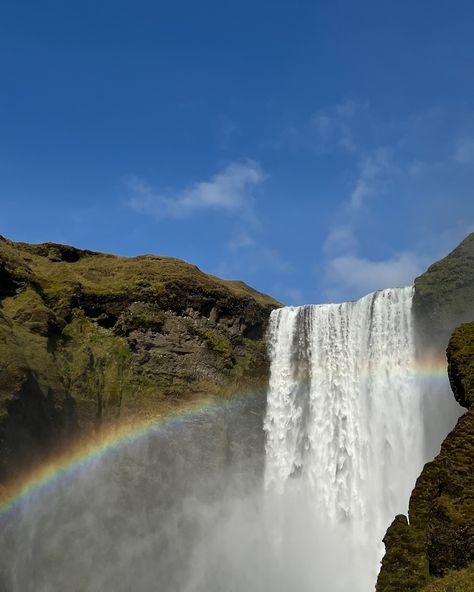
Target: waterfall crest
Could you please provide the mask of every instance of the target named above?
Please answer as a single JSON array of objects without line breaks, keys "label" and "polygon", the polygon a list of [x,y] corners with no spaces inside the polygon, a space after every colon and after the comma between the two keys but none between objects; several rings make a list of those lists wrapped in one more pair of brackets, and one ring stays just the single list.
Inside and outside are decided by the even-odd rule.
[{"label": "waterfall crest", "polygon": [[322,529],[338,529],[348,546],[345,550],[373,567],[368,579],[372,586],[361,583],[361,590],[372,590],[383,550],[382,537],[395,514],[406,513],[410,493],[423,464],[423,423],[421,413],[421,389],[416,379],[415,343],[412,315],[413,287],[385,290],[371,294],[355,302],[282,308],[272,313],[269,330],[269,348],[271,363],[271,375],[265,423],[267,437],[265,482],[267,490],[283,492],[296,487],[304,491],[312,510],[320,519]]}]

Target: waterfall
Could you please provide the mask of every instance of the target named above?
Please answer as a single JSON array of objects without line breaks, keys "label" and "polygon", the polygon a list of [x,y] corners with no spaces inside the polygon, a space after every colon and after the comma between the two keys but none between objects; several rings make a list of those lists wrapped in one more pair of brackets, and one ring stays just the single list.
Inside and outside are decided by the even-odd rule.
[{"label": "waterfall", "polygon": [[[346,575],[338,586],[338,575],[334,574],[333,589],[373,590],[383,550],[382,537],[397,513],[406,513],[410,494],[424,461],[423,445],[422,392],[416,377],[415,345],[412,312],[413,288],[385,289],[354,302],[281,308],[272,313],[269,330],[269,348],[271,363],[271,374],[265,423],[267,437],[265,482],[267,490],[285,495],[290,489],[299,491],[307,501],[307,520],[318,518],[319,546],[324,546],[324,536],[336,555],[345,557],[339,568]],[[351,567],[360,572],[360,562],[365,562],[366,577],[350,573]]]},{"label": "waterfall", "polygon": [[14,510],[0,514],[0,590],[11,592],[57,592],[65,590],[89,590],[191,592],[373,592],[381,558],[385,531],[397,513],[406,513],[409,495],[424,462],[431,458],[456,417],[440,395],[456,407],[441,365],[438,397],[432,383],[421,381],[416,359],[411,308],[412,288],[379,291],[352,303],[283,308],[272,313],[269,330],[271,373],[265,421],[266,448],[264,460],[262,422],[264,402],[259,394],[238,398],[191,416],[179,424],[152,430],[69,472],[36,491]]}]

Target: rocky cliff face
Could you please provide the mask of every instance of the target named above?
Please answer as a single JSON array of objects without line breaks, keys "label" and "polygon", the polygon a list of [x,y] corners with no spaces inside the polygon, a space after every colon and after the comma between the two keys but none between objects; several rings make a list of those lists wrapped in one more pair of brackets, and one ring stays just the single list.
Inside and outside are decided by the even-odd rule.
[{"label": "rocky cliff face", "polygon": [[103,423],[133,416],[148,416],[166,413],[197,398],[213,396],[229,396],[239,391],[261,389],[266,383],[268,372],[264,335],[269,314],[279,303],[240,282],[226,281],[203,273],[196,267],[176,259],[151,255],[127,258],[81,250],[51,243],[36,245],[16,243],[0,237],[0,478],[19,465],[31,461],[73,434],[98,427]]},{"label": "rocky cliff face", "polygon": [[[443,579],[451,572],[466,569],[474,560],[474,406],[474,323],[462,325],[454,332],[448,347],[449,375],[456,397],[469,411],[459,419],[454,429],[443,442],[440,453],[432,462],[427,464],[417,482],[410,500],[409,513],[409,524],[405,516],[397,516],[387,532],[385,539],[386,551],[377,585],[377,592],[419,591],[432,582],[433,590],[443,590]],[[463,581],[465,574],[472,575],[472,569],[459,574],[459,586]],[[461,591],[468,588],[452,587],[445,590]],[[447,581],[453,587],[453,574]]]},{"label": "rocky cliff face", "polygon": [[464,323],[474,320],[474,235],[470,235],[462,244],[443,260],[431,266],[425,274],[417,279],[414,304],[416,317],[422,336],[421,345],[437,347],[458,323],[462,324],[453,331],[447,350],[449,380],[456,400],[468,410],[442,444],[440,454],[424,467],[411,496],[408,517],[398,515],[388,530],[384,539],[386,550],[377,584],[377,592],[466,592],[474,589],[474,322]]}]

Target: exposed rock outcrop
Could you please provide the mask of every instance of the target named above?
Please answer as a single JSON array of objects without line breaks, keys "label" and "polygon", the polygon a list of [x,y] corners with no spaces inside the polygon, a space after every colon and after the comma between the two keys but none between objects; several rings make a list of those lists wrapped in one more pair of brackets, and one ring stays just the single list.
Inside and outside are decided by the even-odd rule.
[{"label": "exposed rock outcrop", "polygon": [[90,429],[119,418],[161,414],[198,397],[231,395],[237,391],[263,388],[268,378],[268,365],[264,338],[269,312],[280,304],[241,282],[223,280],[204,273],[194,266],[177,259],[152,255],[126,258],[49,243],[34,245],[13,242],[0,237],[0,478],[35,451],[40,454],[76,432]]},{"label": "exposed rock outcrop", "polygon": [[[397,516],[387,532],[384,540],[386,551],[377,585],[377,592],[421,591],[430,584],[429,590],[444,590],[442,582],[446,576],[448,582],[453,580],[452,571],[462,570],[474,563],[474,406],[474,323],[459,326],[455,331],[448,345],[449,378],[458,401],[470,409],[458,421],[456,426],[443,443],[439,455],[424,467],[411,496],[409,508],[409,524],[405,516]],[[451,582],[451,592],[473,589],[460,587]],[[460,576],[460,586],[464,585],[464,579]]]}]

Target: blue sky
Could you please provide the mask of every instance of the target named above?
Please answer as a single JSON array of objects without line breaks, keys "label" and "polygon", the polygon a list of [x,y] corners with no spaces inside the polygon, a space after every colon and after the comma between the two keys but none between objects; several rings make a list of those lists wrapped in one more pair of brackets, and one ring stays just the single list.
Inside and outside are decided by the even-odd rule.
[{"label": "blue sky", "polygon": [[289,304],[353,299],[371,290],[410,283],[428,264],[454,247],[474,226],[474,5],[467,1],[258,1],[83,1],[79,2],[3,0],[0,6],[0,233],[12,239],[35,242],[53,241],[126,255],[154,252],[183,258],[216,275],[241,279]]}]

